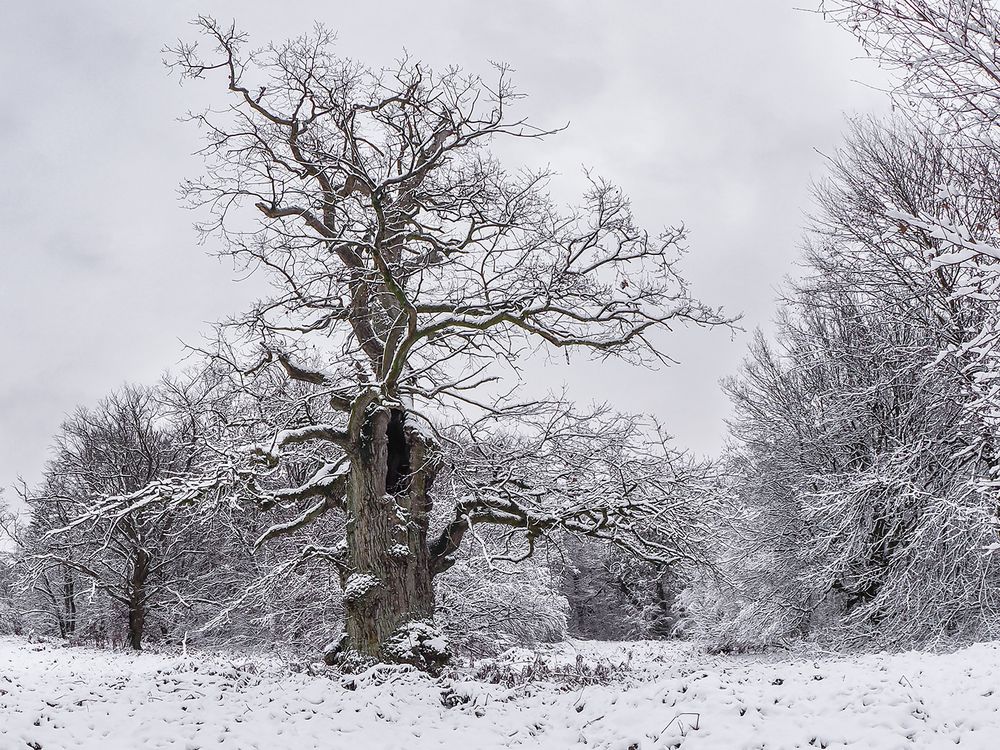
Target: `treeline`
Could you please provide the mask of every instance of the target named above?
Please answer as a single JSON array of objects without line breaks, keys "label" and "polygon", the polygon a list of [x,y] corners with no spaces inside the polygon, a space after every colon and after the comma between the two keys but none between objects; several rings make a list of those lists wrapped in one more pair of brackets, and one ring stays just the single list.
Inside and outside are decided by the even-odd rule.
[{"label": "treeline", "polygon": [[1000,300],[1000,153],[996,139],[1000,110],[1000,10],[992,2],[937,0],[837,0],[822,4],[826,16],[859,38],[867,52],[895,76],[897,118],[887,122],[853,121],[845,146],[829,159],[829,175],[816,189],[816,208],[804,246],[802,279],[788,286],[773,343],[757,335],[741,372],[724,384],[733,401],[732,445],[725,458],[731,489],[730,528],[717,556],[727,584],[710,583],[690,593],[701,627],[721,649],[759,646],[806,635],[839,642],[908,645],[949,638],[996,638],[1000,633],[997,422],[1000,375],[997,358]]},{"label": "treeline", "polygon": [[970,226],[997,227],[1000,184],[993,154],[966,150],[934,133],[897,122],[882,123],[854,121],[847,145],[831,159],[830,176],[817,190],[818,207],[804,252],[804,277],[788,288],[773,343],[757,333],[741,372],[723,384],[733,403],[732,446],[725,457],[733,495],[731,558],[725,562],[733,587],[722,587],[702,603],[720,646],[756,645],[803,634],[821,634],[853,641],[898,644],[955,636],[995,638],[1000,621],[1000,560],[993,553],[997,541],[994,422],[981,406],[981,361],[964,343],[979,334],[995,303],[964,292],[975,279],[960,265],[928,267],[946,243],[899,221],[892,207],[920,215],[949,215]]},{"label": "treeline", "polygon": [[[332,516],[310,526],[308,531],[260,541],[279,527],[287,508],[255,498],[217,493],[208,478],[204,494],[194,489],[188,502],[163,504],[148,496],[134,502],[117,502],[160,484],[166,489],[177,477],[196,478],[215,468],[226,433],[243,419],[262,419],[262,414],[241,414],[238,397],[222,398],[218,375],[205,370],[182,379],[166,379],[155,387],[126,386],[91,408],[79,408],[60,427],[40,484],[19,489],[18,515],[8,510],[1,516],[8,550],[0,565],[0,632],[56,637],[83,644],[138,649],[147,644],[278,650],[295,659],[318,653],[343,628],[343,592],[335,567],[322,557],[323,540],[344,535],[344,517]],[[438,580],[436,618],[458,656],[489,656],[510,647],[562,640],[569,635],[592,638],[664,637],[673,632],[679,618],[674,602],[682,580],[676,572],[625,555],[606,544],[567,537],[551,540],[543,556],[513,562],[509,539],[484,529],[473,546]],[[289,464],[291,476],[271,477],[278,485],[294,483],[311,471],[312,457],[305,453]]]}]

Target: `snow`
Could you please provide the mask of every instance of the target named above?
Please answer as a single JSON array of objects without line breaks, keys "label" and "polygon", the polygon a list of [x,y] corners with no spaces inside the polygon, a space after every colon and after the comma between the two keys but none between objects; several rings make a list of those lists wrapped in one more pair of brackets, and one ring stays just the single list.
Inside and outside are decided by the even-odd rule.
[{"label": "snow", "polygon": [[404,560],[409,556],[410,552],[409,548],[403,544],[394,544],[388,550],[389,557],[398,560]]},{"label": "snow", "polygon": [[954,225],[923,213],[915,215],[899,210],[888,210],[886,214],[888,218],[924,231],[931,237],[954,245],[958,249],[951,253],[943,253],[932,258],[931,270],[944,266],[964,263],[977,256],[984,256],[995,259],[1000,259],[1000,249],[989,244],[972,239],[972,234],[967,227]]},{"label": "snow", "polygon": [[354,573],[349,576],[344,587],[343,598],[345,602],[357,602],[366,597],[369,593],[380,585],[378,577],[368,574]]},{"label": "snow", "polygon": [[[131,654],[0,638],[0,749],[97,750],[228,748],[271,750],[353,746],[381,750],[449,747],[640,750],[848,747],[867,749],[960,747],[995,748],[1000,734],[1000,643],[979,644],[950,654],[918,653],[854,655],[710,656],[695,644],[573,642],[546,650],[541,657],[526,651],[513,652],[492,664],[478,665],[478,674],[509,675],[506,685],[473,679],[472,670],[436,680],[405,668],[376,667],[357,677],[338,677],[333,669],[318,676],[290,672],[274,660],[235,661],[216,655]],[[600,664],[610,668],[610,683],[590,684]],[[524,679],[544,663],[545,682]]]},{"label": "snow", "polygon": [[430,623],[418,621],[407,622],[388,639],[386,647],[395,659],[409,663],[417,663],[426,664],[426,658],[430,657],[431,661],[446,661],[448,657],[448,644],[446,638]]}]

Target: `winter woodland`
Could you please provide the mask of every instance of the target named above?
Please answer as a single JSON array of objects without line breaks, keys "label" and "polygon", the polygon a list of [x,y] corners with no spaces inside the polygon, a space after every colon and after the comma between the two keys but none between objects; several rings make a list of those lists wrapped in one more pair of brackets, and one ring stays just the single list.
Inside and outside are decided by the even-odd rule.
[{"label": "winter woodland", "polygon": [[[268,286],[265,297],[219,322],[159,381],[122,386],[69,414],[52,441],[43,478],[6,489],[0,521],[0,748],[167,747],[175,735],[190,747],[331,747],[348,736],[368,747],[437,747],[462,730],[484,747],[734,748],[998,746],[1000,729],[993,693],[1000,666],[1000,319],[1000,8],[991,0],[827,0],[811,10],[855,39],[891,78],[891,116],[855,115],[815,183],[799,260],[776,302],[776,327],[741,337],[740,311],[701,297],[684,279],[685,228],[642,226],[634,216],[627,188],[588,170],[586,191],[569,204],[554,197],[557,167],[525,168],[500,158],[509,142],[546,163],[545,145],[561,135],[524,117],[512,67],[494,62],[489,76],[432,67],[405,53],[388,69],[341,55],[333,31],[321,25],[289,40],[251,38],[237,22],[199,16],[187,37],[163,49],[168,74],[212,103],[183,118],[203,166],[180,187],[206,249]],[[720,384],[733,407],[724,451],[702,459],[677,444],[657,416],[523,387],[526,374],[543,358],[654,369],[675,364],[671,338],[684,326],[720,346],[749,341],[742,366]],[[135,708],[155,692],[164,699],[140,721]]]}]

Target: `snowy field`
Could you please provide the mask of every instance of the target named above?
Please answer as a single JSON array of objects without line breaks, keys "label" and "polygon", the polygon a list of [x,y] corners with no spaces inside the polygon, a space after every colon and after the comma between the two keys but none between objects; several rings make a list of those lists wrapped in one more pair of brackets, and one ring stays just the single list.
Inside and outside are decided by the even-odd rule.
[{"label": "snowy field", "polygon": [[[985,643],[951,654],[914,653],[843,658],[713,657],[688,644],[574,642],[546,652],[547,681],[524,684],[517,676],[535,657],[526,653],[513,654],[479,675],[485,679],[435,679],[398,671],[376,671],[353,679],[292,673],[262,661],[238,663],[226,659],[148,654],[139,656],[0,638],[0,749],[5,750],[136,750],[148,748],[231,748],[268,750],[322,748],[364,750],[438,748],[680,748],[881,748],[1000,748],[1000,647]],[[587,684],[596,668],[609,684]]]}]

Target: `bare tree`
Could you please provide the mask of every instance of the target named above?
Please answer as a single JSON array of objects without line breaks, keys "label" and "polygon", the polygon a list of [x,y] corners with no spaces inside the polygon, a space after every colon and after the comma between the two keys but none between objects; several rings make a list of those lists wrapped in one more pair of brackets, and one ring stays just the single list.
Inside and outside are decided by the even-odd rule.
[{"label": "bare tree", "polygon": [[[918,120],[928,119],[941,138],[949,139],[956,153],[971,151],[987,152],[983,158],[997,160],[996,136],[1000,127],[1000,10],[989,0],[823,0],[820,11],[856,36],[872,56],[896,76],[895,98],[902,107]],[[952,251],[935,255],[932,267],[967,263],[977,257],[993,261],[1000,259],[998,215],[996,211],[986,221],[967,225],[947,211],[949,199],[965,197],[942,183],[942,212],[931,208],[916,213],[905,206],[890,206],[899,221],[951,246]]]},{"label": "bare tree", "polygon": [[[655,490],[616,474],[590,477],[578,507],[558,515],[540,511],[535,501],[553,488],[536,484],[530,493],[510,482],[467,496],[439,536],[431,537],[432,487],[442,465],[441,440],[430,426],[462,409],[474,424],[482,417],[513,419],[523,412],[505,392],[501,378],[538,347],[589,352],[638,364],[666,362],[657,335],[680,323],[715,326],[729,321],[691,297],[675,268],[683,231],[652,235],[635,225],[627,199],[611,184],[592,177],[581,207],[562,211],[549,196],[548,172],[507,172],[487,148],[497,138],[537,139],[550,134],[510,114],[518,98],[505,66],[497,66],[493,84],[453,68],[437,73],[406,57],[387,70],[374,70],[333,54],[333,34],[319,26],[311,35],[250,51],[245,34],[203,16],[195,23],[208,50],[183,42],[167,50],[169,64],[186,80],[217,76],[228,95],[227,106],[191,116],[205,132],[206,175],[183,186],[192,204],[211,212],[201,229],[223,240],[224,252],[269,275],[277,292],[228,326],[211,355],[248,378],[271,364],[314,392],[283,413],[288,423],[249,441],[261,467],[277,467],[300,446],[313,445],[314,473],[297,486],[277,490],[257,474],[237,473],[244,494],[286,507],[306,503],[300,515],[267,531],[261,541],[299,530],[332,508],[347,517],[346,543],[310,550],[331,560],[342,573],[346,611],[345,649],[369,659],[406,660],[404,643],[434,615],[433,576],[446,568],[456,547],[475,523],[502,524],[531,540],[556,527],[603,535],[638,552],[674,559],[678,548],[639,531],[631,516],[665,517]],[[496,453],[485,457],[499,476],[516,468]]]},{"label": "bare tree", "polygon": [[[974,394],[967,405],[975,420],[992,423],[994,435],[1000,427],[1000,267],[1000,203],[997,199],[996,176],[1000,153],[996,143],[1000,125],[1000,10],[992,0],[830,0],[821,5],[822,11],[861,40],[871,56],[895,74],[895,100],[919,122],[923,122],[955,160],[974,163],[970,174],[979,177],[959,185],[943,179],[937,186],[937,200],[916,210],[905,205],[886,205],[887,212],[898,224],[898,232],[921,235],[932,250],[923,264],[928,273],[939,273],[941,269],[958,268],[965,279],[955,290],[950,304],[957,307],[964,300],[974,307],[989,303],[977,327],[944,352],[967,363],[967,376],[975,381]],[[972,218],[955,207],[978,203],[980,209]]]},{"label": "bare tree", "polygon": [[181,579],[188,557],[204,553],[179,514],[136,508],[110,516],[93,513],[108,497],[133,493],[153,481],[192,470],[196,454],[191,427],[170,422],[153,389],[126,387],[105,399],[94,410],[80,409],[64,423],[56,438],[54,458],[48,464],[42,486],[23,495],[32,515],[21,541],[25,558],[35,572],[36,588],[51,601],[63,636],[75,633],[80,583],[121,606],[125,611],[128,644],[134,649],[140,649],[150,613],[180,597]]},{"label": "bare tree", "polygon": [[1000,11],[991,0],[821,0],[820,12],[858,37],[868,52],[896,77],[896,95],[900,104],[908,108],[928,108],[939,115],[945,115],[953,131],[970,128],[977,134],[989,139],[1000,118]]}]

